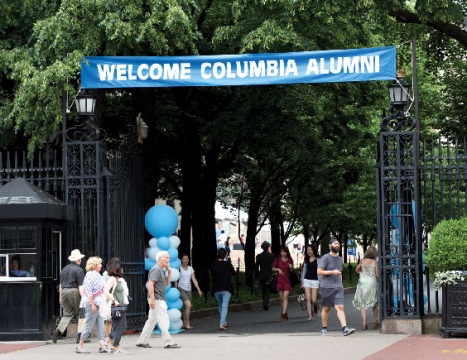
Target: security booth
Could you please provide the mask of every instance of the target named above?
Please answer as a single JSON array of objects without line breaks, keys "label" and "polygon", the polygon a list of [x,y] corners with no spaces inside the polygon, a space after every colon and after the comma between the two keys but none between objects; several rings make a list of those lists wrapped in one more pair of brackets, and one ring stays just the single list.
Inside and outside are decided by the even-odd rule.
[{"label": "security booth", "polygon": [[62,238],[68,217],[68,208],[64,203],[22,178],[16,178],[0,188],[0,341],[44,340],[50,337],[54,324],[54,317],[58,314],[59,304],[57,287],[59,283],[60,262]]}]

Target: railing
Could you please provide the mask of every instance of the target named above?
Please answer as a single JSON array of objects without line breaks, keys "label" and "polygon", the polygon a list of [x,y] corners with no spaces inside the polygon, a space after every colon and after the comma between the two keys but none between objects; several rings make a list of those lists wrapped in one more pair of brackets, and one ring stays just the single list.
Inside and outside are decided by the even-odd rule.
[{"label": "railing", "polygon": [[46,151],[34,152],[28,160],[26,151],[4,152],[0,152],[0,186],[5,184],[18,177],[24,178],[33,184],[54,196],[58,199],[64,200],[64,183],[62,163],[62,152],[57,150],[44,150]]}]

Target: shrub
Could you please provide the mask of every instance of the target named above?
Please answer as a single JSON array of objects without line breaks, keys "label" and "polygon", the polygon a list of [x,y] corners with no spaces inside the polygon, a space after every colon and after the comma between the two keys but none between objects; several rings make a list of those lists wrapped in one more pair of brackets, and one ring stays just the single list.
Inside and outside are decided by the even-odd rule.
[{"label": "shrub", "polygon": [[458,220],[453,219],[441,221],[433,230],[428,246],[426,257],[426,262],[430,269],[430,273],[443,272],[455,270],[467,270],[467,218],[462,218]]}]

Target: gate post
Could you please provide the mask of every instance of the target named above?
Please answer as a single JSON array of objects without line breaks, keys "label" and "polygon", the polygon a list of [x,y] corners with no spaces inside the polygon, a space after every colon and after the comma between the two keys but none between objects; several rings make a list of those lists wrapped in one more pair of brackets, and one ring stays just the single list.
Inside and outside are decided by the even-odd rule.
[{"label": "gate post", "polygon": [[104,180],[106,161],[106,134],[104,130],[97,127],[94,115],[95,99],[85,90],[81,90],[75,100],[78,118],[83,122],[72,127],[68,128],[64,124],[64,166],[65,196],[64,200],[67,205],[71,205],[73,213],[73,220],[69,225],[68,232],[69,238],[65,245],[64,253],[69,253],[72,249],[79,248],[87,257],[94,256],[99,256],[103,258],[105,264],[108,245],[105,230],[105,205]]},{"label": "gate post", "polygon": [[382,118],[378,155],[379,165],[377,182],[378,212],[378,247],[380,263],[379,290],[380,299],[379,303],[382,328],[382,333],[403,333],[422,334],[423,296],[421,258],[422,240],[420,228],[419,207],[419,134],[416,119],[408,114],[407,100],[409,87],[398,74],[397,80],[389,88],[391,96],[391,104],[389,108],[389,116]]}]

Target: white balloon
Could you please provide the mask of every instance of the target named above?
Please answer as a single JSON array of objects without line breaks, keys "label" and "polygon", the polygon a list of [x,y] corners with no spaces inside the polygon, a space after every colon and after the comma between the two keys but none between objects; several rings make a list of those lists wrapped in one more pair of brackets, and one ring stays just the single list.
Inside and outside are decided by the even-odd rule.
[{"label": "white balloon", "polygon": [[155,247],[151,247],[148,252],[149,259],[150,258],[154,260],[158,260],[156,258],[157,254],[160,250],[159,248]]},{"label": "white balloon", "polygon": [[170,322],[174,322],[180,320],[182,314],[181,314],[180,310],[176,309],[171,309],[167,311],[169,318]]},{"label": "white balloon", "polygon": [[175,248],[178,248],[179,244],[180,246],[181,241],[178,236],[173,235],[169,237],[170,245],[171,246]]},{"label": "white balloon", "polygon": [[157,247],[157,239],[153,237],[153,239],[152,237],[149,241],[149,246],[152,247]]},{"label": "white balloon", "polygon": [[180,273],[178,269],[176,269],[172,268],[171,271],[171,276],[170,281],[173,282],[178,281],[180,277]]},{"label": "white balloon", "polygon": [[177,320],[173,322],[170,322],[169,329],[170,330],[177,331],[181,329],[183,325],[183,321],[180,319]]}]

